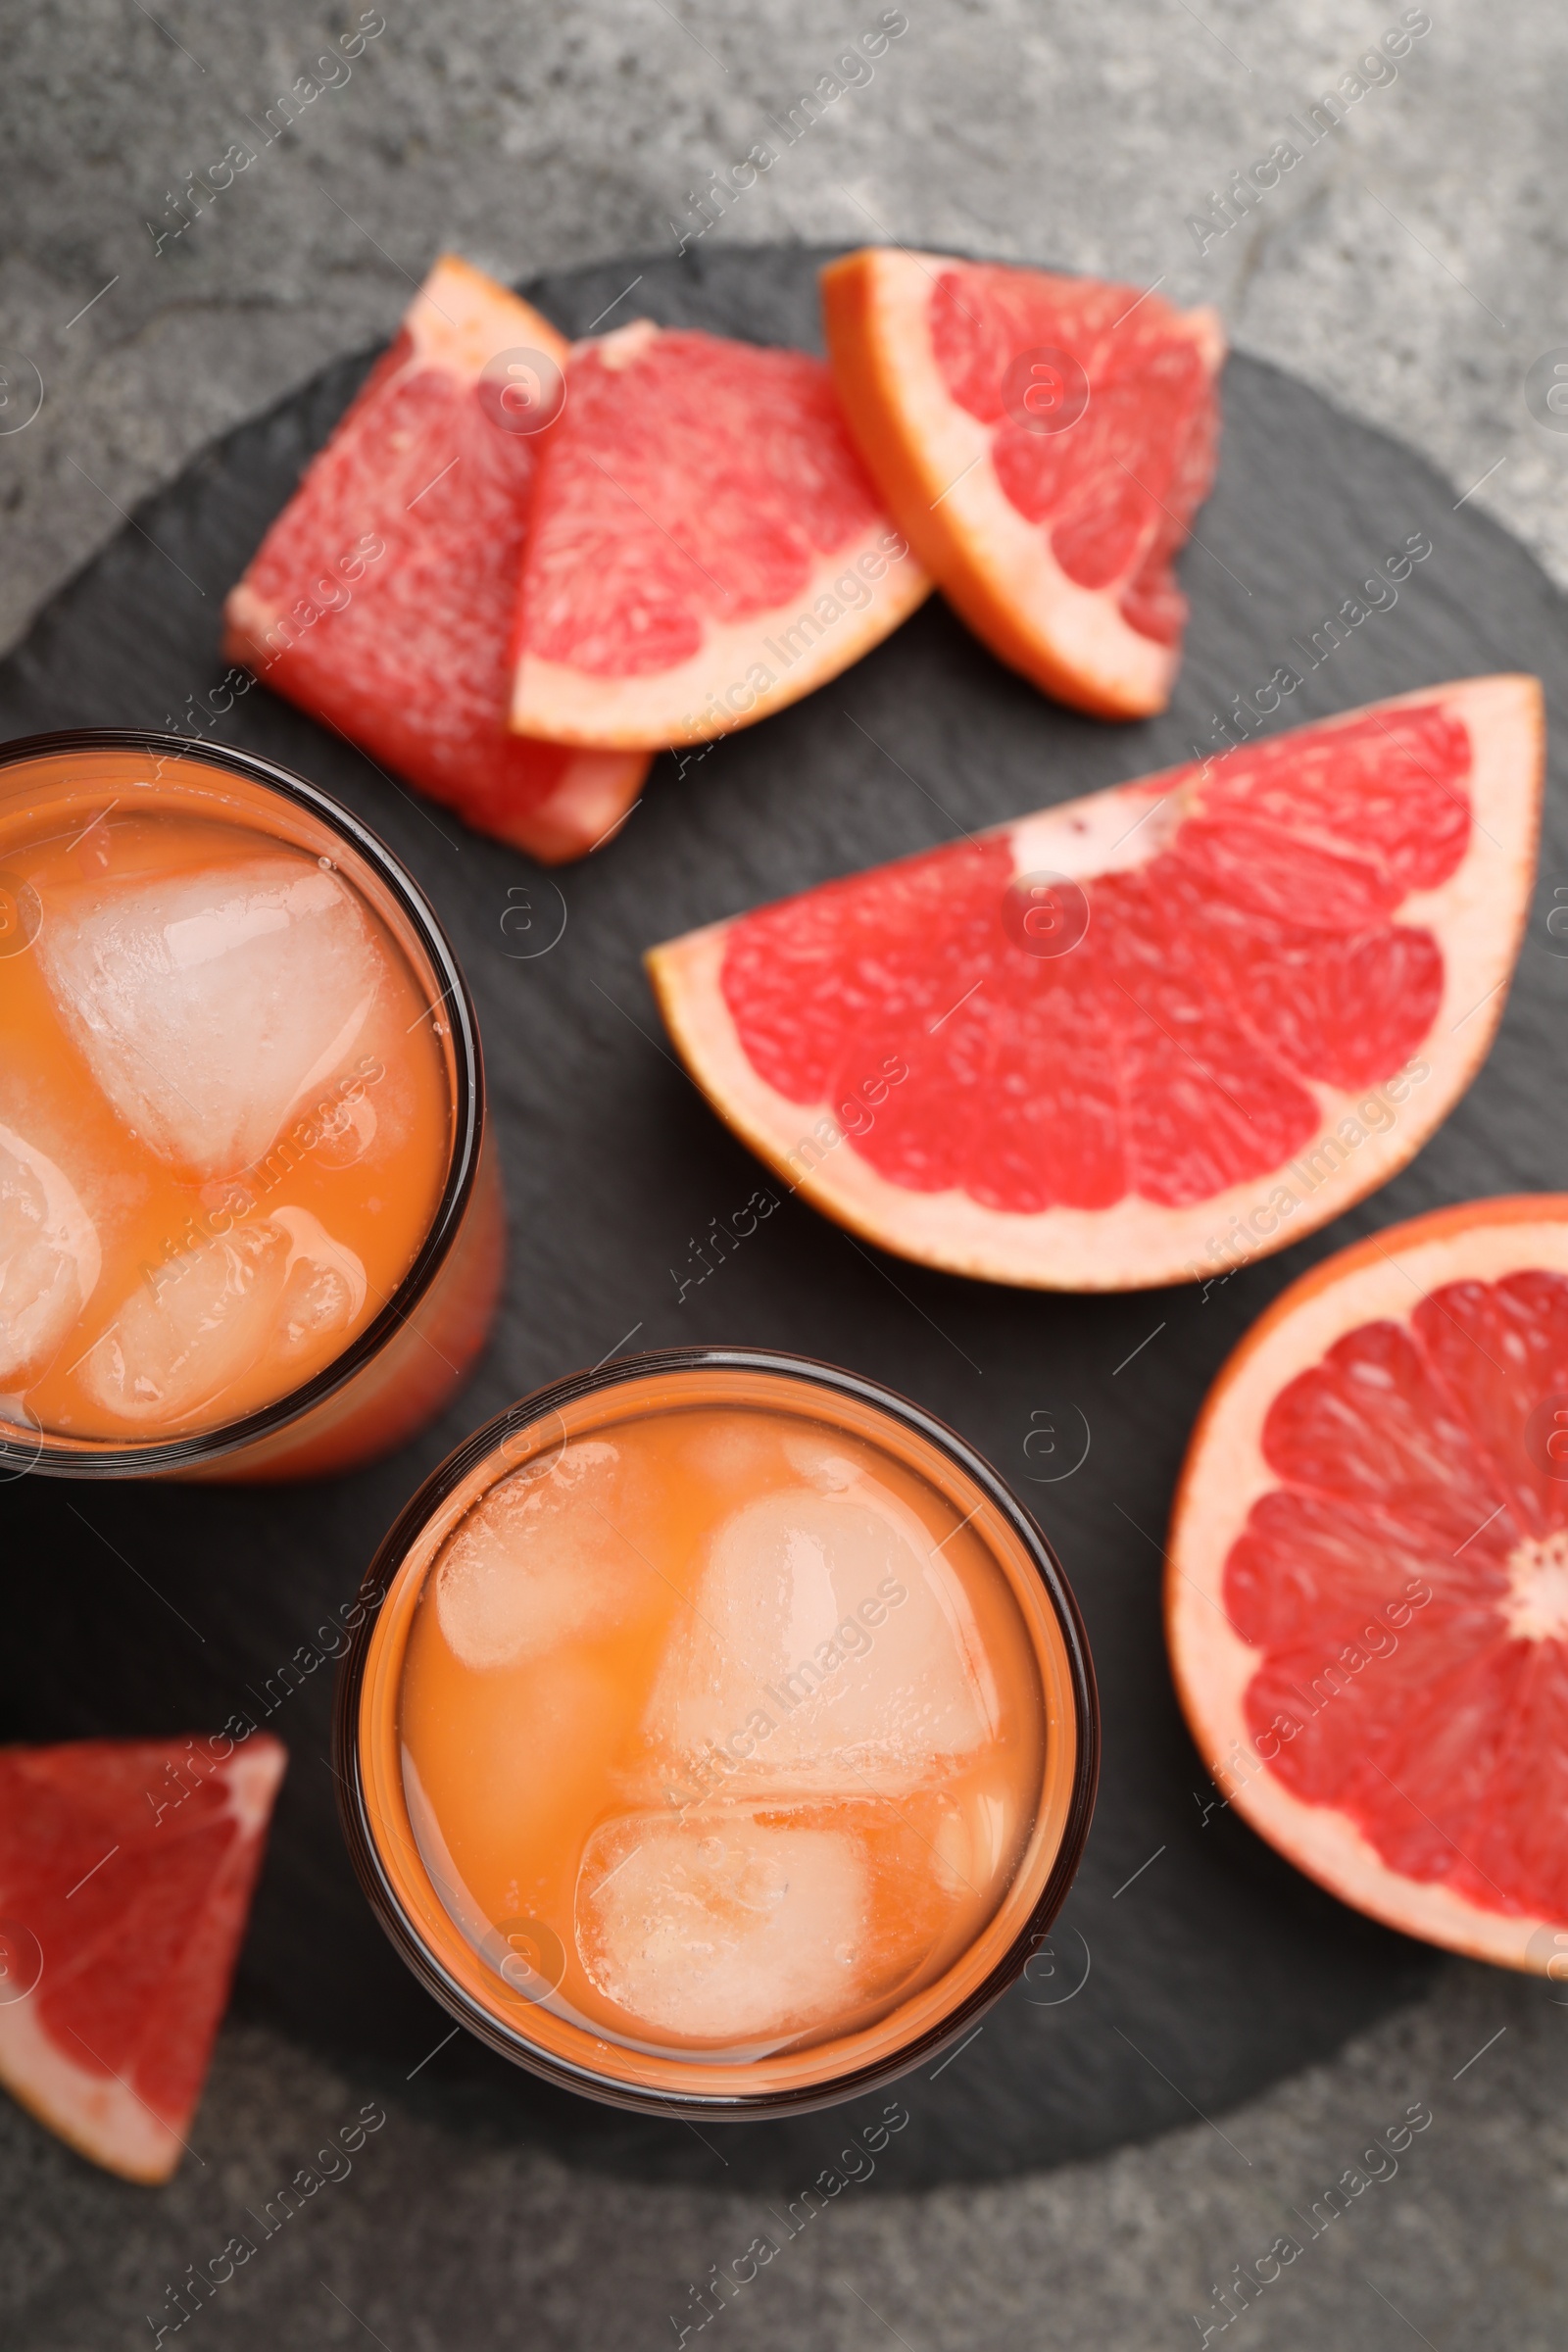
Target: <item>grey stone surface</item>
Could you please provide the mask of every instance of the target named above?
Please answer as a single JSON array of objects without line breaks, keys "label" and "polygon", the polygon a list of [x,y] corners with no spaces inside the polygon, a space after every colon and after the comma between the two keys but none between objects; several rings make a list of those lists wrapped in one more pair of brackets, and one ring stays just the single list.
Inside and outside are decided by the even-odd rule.
[{"label": "grey stone surface", "polygon": [[[879,2159],[848,2157],[830,2115],[819,2118],[820,2163],[838,2188],[769,2200],[726,2194],[718,2132],[711,2191],[624,2185],[574,2174],[442,2106],[437,2054],[410,2091],[318,2064],[254,2027],[229,2027],[180,2177],[156,2195],[108,2180],[0,2106],[7,2253],[0,2277],[0,2336],[27,2352],[134,2352],[168,2323],[166,2342],[303,2352],[374,2340],[391,2352],[466,2352],[481,2346],[593,2347],[596,2352],[699,2342],[703,2310],[718,2340],[756,2352],[875,2352],[902,2343],[911,2352],[1147,2352],[1229,2333],[1259,2352],[1377,2352],[1506,2341],[1512,2352],[1557,2352],[1568,2293],[1568,2014],[1540,1984],[1456,1964],[1441,1995],[1265,2098],[1150,2145],[1002,2186],[883,2194],[898,2173],[897,2137]],[[237,2235],[239,2265],[206,2302],[176,2292],[190,2266],[208,2269]],[[348,2161],[323,2145],[367,2110],[387,2120]],[[719,2298],[711,2277],[739,2266],[745,2283]],[[924,2087],[918,2075],[900,2087],[911,2113]],[[278,2194],[306,2169],[296,2212]]]},{"label": "grey stone surface", "polygon": [[[181,0],[160,16],[116,0],[30,11],[7,0],[1,107],[7,167],[0,348],[37,368],[45,402],[33,424],[0,437],[0,511],[8,517],[0,635],[9,642],[38,600],[119,525],[119,514],[226,424],[270,403],[335,354],[387,334],[434,250],[449,243],[507,278],[611,252],[670,251],[697,224],[687,194],[759,144],[781,152],[709,233],[717,240],[898,238],[1061,262],[1221,304],[1236,339],[1415,442],[1525,538],[1568,580],[1568,437],[1532,418],[1522,389],[1526,368],[1568,340],[1561,125],[1568,19],[1548,1],[1437,0],[1432,28],[1249,214],[1201,252],[1189,223],[1235,169],[1300,135],[1288,122],[1406,14],[1392,0],[1313,0],[1298,9],[1116,0],[1092,8],[1014,0],[911,0],[907,31],[792,145],[778,120],[883,13],[874,0],[810,0],[787,15],[703,0],[609,0],[572,12],[494,0],[387,0],[386,26],[279,138],[267,131],[268,111],[363,12],[295,0],[249,12]],[[239,141],[256,157],[180,235],[170,200]],[[27,413],[25,368],[17,368],[2,424]]]},{"label": "grey stone surface", "polygon": [[[385,25],[284,138],[268,139],[266,113],[360,13],[285,0],[257,11],[86,0],[50,12],[0,9],[6,206],[0,275],[1,641],[13,640],[37,605],[209,438],[391,327],[433,251],[451,244],[509,279],[587,257],[669,250],[697,225],[687,193],[760,141],[783,151],[709,234],[734,241],[881,237],[1062,261],[1222,305],[1235,337],[1420,446],[1568,580],[1567,440],[1527,408],[1524,371],[1568,340],[1562,107],[1568,21],[1545,1],[1439,0],[1392,84],[1370,88],[1265,200],[1202,252],[1187,221],[1403,13],[1392,0],[1318,0],[1294,11],[1223,0],[910,6],[908,31],[795,144],[770,125],[882,12],[873,0],[773,13],[690,0],[619,0],[572,15],[483,0],[387,1]],[[1293,2230],[1303,2251],[1236,2325],[1259,2347],[1558,2343],[1568,2283],[1568,2013],[1537,1985],[1455,1965],[1432,2001],[1250,2107],[1140,2150],[1000,2187],[897,2195],[897,2155],[785,2245],[718,2323],[741,2345],[1147,2347],[1196,2340],[1221,2317],[1208,2288]],[[226,2032],[191,2161],[166,2192],[105,2180],[0,2104],[0,2302],[7,2344],[57,2352],[150,2342],[168,2283],[218,2249],[367,2097],[385,2097],[389,2122],[189,2327],[213,2345],[380,2343],[397,2352],[517,2340],[612,2346],[673,2340],[692,2286],[773,2226],[715,2174],[712,2193],[627,2186],[563,2171],[441,2101],[436,2060],[415,2093],[343,2077],[249,2026]],[[1434,2124],[1317,2239],[1294,2222],[1410,2101],[1429,2102]],[[203,172],[239,140],[256,158],[192,227],[153,249],[186,171]],[[29,364],[44,404],[27,423]]]}]

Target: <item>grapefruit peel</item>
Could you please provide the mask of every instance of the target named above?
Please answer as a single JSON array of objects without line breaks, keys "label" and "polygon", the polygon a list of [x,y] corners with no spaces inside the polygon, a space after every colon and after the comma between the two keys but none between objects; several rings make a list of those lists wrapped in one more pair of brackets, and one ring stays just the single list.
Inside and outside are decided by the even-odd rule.
[{"label": "grapefruit peel", "polygon": [[[497,362],[531,354],[564,370],[569,346],[531,306],[451,254],[436,261],[399,331],[226,600],[224,655],[475,826],[551,864],[578,858],[609,837],[638,799],[650,760],[616,750],[584,752],[509,733],[506,715],[516,576],[537,466],[539,431],[522,429],[514,385],[492,380]],[[479,416],[480,390],[491,396],[491,416]],[[375,471],[367,478],[365,452],[375,452]],[[535,386],[542,412],[552,387]]]},{"label": "grapefruit peel", "polygon": [[[608,752],[696,745],[751,725],[829,681],[872,650],[926,599],[932,586],[881,506],[841,417],[825,367],[802,352],[767,349],[640,320],[572,348],[566,403],[548,435],[519,602],[511,725],[521,732]],[[602,642],[589,666],[553,652],[566,610],[598,640],[614,604],[613,579],[625,600],[627,671],[617,674]],[[771,562],[788,584],[775,605],[724,617],[748,560]],[[638,646],[631,621],[652,622],[692,649],[663,665]],[[823,547],[798,520],[803,505],[835,536]],[[835,492],[845,522],[826,522]],[[711,384],[710,418],[700,415]]]},{"label": "grapefruit peel", "polygon": [[[1058,700],[1108,718],[1143,716],[1165,709],[1179,664],[1183,603],[1165,578],[1169,560],[1189,534],[1191,514],[1205,496],[1212,470],[1211,449],[1195,442],[1165,499],[1112,457],[1102,458],[1106,502],[1146,490],[1145,525],[1132,552],[1106,583],[1085,586],[1064,569],[1041,521],[1030,519],[1007,496],[992,457],[1005,420],[976,416],[953,395],[933,339],[932,305],[942,284],[1001,281],[1033,295],[1048,322],[1033,339],[1067,348],[1080,341],[1093,358],[1084,416],[1062,430],[1068,465],[1092,443],[1080,426],[1095,411],[1095,379],[1122,322],[1129,345],[1195,353],[1210,392],[1226,355],[1223,324],[1212,308],[1184,314],[1133,287],[870,247],[827,266],[821,279],[826,336],[840,397],[868,466],[914,554],[978,636],[1003,660]],[[1147,563],[1156,568],[1176,640],[1164,642],[1128,624],[1118,606]],[[1144,461],[1130,443],[1139,475]]]},{"label": "grapefruit peel", "polygon": [[[1383,1231],[1327,1259],[1288,1289],[1250,1330],[1215,1379],[1193,1433],[1176,1494],[1168,1543],[1164,1601],[1167,1642],[1175,1685],[1194,1741],[1222,1797],[1294,1865],[1345,1902],[1396,1929],[1468,1956],[1562,1981],[1568,1968],[1568,1918],[1483,1906],[1437,1880],[1420,1880],[1394,1869],[1348,1812],[1298,1798],[1275,1771],[1249,1726],[1244,1702],[1261,1656],[1234,1628],[1223,1594],[1227,1563],[1256,1502],[1285,1483],[1261,1450],[1265,1418],[1282,1392],[1348,1334],[1383,1320],[1406,1327],[1420,1301],[1454,1281],[1494,1284],[1534,1269],[1568,1278],[1568,1194],[1495,1198],[1442,1209]],[[1372,1688],[1390,1658],[1371,1657],[1348,1686]],[[1339,1739],[1365,1741],[1364,1724],[1348,1711]],[[1339,1663],[1339,1633],[1324,1634],[1324,1672]],[[1400,1576],[1389,1577],[1393,1624],[1400,1625]],[[1432,1551],[1436,1576],[1453,1572],[1447,1544]],[[1426,1791],[1401,1780],[1398,1792],[1419,1809]],[[1485,1867],[1467,1843],[1463,1858]]]},{"label": "grapefruit peel", "polygon": [[[0,2082],[35,2119],[91,2162],[133,2181],[154,2185],[170,2179],[180,2160],[223,2010],[286,1753],[276,1738],[257,1732],[221,1763],[191,1759],[192,1742],[91,1740],[50,1748],[0,1750],[8,1821],[0,1830],[0,1929],[8,1977],[31,1953],[33,1982],[0,2000]],[[111,2026],[118,2067],[104,2053],[95,2015],[122,1992],[124,1971],[116,1957],[116,1939],[158,1886],[158,1865],[180,1864],[179,1846],[229,1824],[210,1867],[175,1888],[182,1936],[147,1991],[138,2038]],[[28,1812],[54,1798],[68,1833],[112,1842],[113,1854],[64,1848],[61,1870],[28,1849]],[[45,1931],[38,1936],[28,1925],[29,1909]]]},{"label": "grapefruit peel", "polygon": [[[1374,715],[1438,705],[1465,721],[1472,743],[1470,842],[1456,869],[1436,888],[1408,894],[1396,909],[1397,924],[1431,929],[1444,949],[1443,996],[1413,1072],[1391,1072],[1381,1085],[1348,1090],[1307,1081],[1320,1112],[1318,1131],[1290,1160],[1186,1206],[1168,1206],[1129,1192],[1108,1208],[1054,1206],[1031,1215],[987,1207],[957,1189],[923,1193],[890,1181],[862,1156],[828,1100],[806,1105],[775,1090],[752,1064],[721,987],[734,917],[652,950],[646,958],[662,1013],[688,1070],[723,1119],[792,1189],[853,1233],[895,1253],[956,1273],[1031,1288],[1081,1291],[1136,1289],[1215,1277],[1298,1240],[1388,1181],[1415,1154],[1472,1081],[1494,1036],[1525,923],[1534,870],[1544,754],[1541,691],[1533,677],[1500,675],[1442,685],[1368,708]],[[1151,857],[1202,795],[1203,770],[1187,765],[1067,803],[978,838],[1010,841],[1014,875],[1047,871],[1089,880]],[[1326,1139],[1345,1137],[1347,1121],[1361,1135],[1321,1177]],[[1310,734],[1355,724],[1369,713],[1353,710]],[[1296,1202],[1288,1211],[1276,1205],[1283,1188]]]}]

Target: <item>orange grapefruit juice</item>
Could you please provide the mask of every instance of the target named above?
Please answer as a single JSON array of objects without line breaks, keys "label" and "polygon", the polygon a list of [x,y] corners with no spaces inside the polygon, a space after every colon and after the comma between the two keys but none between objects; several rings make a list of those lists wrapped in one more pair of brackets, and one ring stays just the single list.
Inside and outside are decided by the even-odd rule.
[{"label": "orange grapefruit juice", "polygon": [[206,1432],[272,1406],[323,1371],[367,1330],[402,1285],[436,1217],[454,1148],[451,1054],[439,988],[397,934],[394,905],[372,903],[359,858],[320,827],[279,821],[287,806],[249,778],[213,765],[103,749],[0,768],[0,1396],[6,1417],[58,1439],[121,1446]]},{"label": "orange grapefruit juice", "polygon": [[1018,1934],[1060,1841],[1077,1740],[1061,1637],[1031,1560],[1002,1512],[936,1448],[869,1404],[783,1375],[683,1369],[617,1381],[489,1454],[416,1542],[377,1622],[360,1706],[361,1761],[382,1866],[442,1962],[526,2039],[613,2080],[654,2087],[725,2069],[785,2084],[842,2071],[847,2056],[917,2034],[971,1990]]}]

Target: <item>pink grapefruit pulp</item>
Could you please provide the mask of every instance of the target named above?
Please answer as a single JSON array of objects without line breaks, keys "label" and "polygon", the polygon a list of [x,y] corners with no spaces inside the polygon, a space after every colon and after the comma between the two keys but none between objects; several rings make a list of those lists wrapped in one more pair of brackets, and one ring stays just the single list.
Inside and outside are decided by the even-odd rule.
[{"label": "pink grapefruit pulp", "polygon": [[1393,1227],[1323,1262],[1279,1298],[1221,1371],[1192,1441],[1173,1515],[1165,1607],[1173,1669],[1195,1740],[1223,1795],[1288,1857],[1348,1901],[1403,1931],[1477,1956],[1568,1979],[1568,1195],[1476,1200]]},{"label": "pink grapefruit pulp", "polygon": [[807,355],[638,322],[573,350],[565,405],[548,435],[520,592],[512,724],[522,731],[607,751],[702,742],[758,720],[837,675],[892,631],[928,594],[930,584],[887,515],[848,434],[826,367]]},{"label": "pink grapefruit pulp", "polygon": [[1156,293],[1099,280],[870,248],[829,266],[823,274],[824,317],[836,383],[860,448],[896,521],[943,591],[993,652],[1060,700],[1108,717],[1142,715],[1164,709],[1177,670],[1187,608],[1171,566],[1212,479],[1218,419],[1214,382],[1225,352],[1215,312],[1178,313]]},{"label": "pink grapefruit pulp", "polygon": [[1200,1277],[1285,1246],[1381,1184],[1412,1155],[1470,1082],[1499,1019],[1532,880],[1543,757],[1539,685],[1506,675],[1441,686],[1110,790],[715,925],[652,952],[649,966],[666,1022],[692,1073],[733,1128],[816,1206],[885,1248],[956,1272],[1055,1289],[1132,1288]]},{"label": "pink grapefruit pulp", "polygon": [[227,1996],[285,1753],[277,1740],[258,1733],[219,1763],[208,1741],[88,1740],[56,1746],[0,1748],[0,2082],[42,2122],[93,2161],[131,2180],[153,2182],[170,2178],[182,2153]]},{"label": "pink grapefruit pulp", "polygon": [[509,733],[510,640],[538,461],[539,431],[559,394],[566,344],[528,305],[450,255],[436,264],[385,355],[271,528],[225,607],[227,655],[471,824],[553,863],[581,855],[611,833],[640,793],[648,760],[620,752],[588,753]]}]

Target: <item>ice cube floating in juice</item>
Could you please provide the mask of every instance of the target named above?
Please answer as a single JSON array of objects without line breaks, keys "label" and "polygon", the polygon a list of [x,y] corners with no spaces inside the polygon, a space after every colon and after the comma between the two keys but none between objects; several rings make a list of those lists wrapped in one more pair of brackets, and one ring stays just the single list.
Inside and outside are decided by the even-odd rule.
[{"label": "ice cube floating in juice", "polygon": [[252,1415],[312,1381],[365,1332],[402,1284],[432,1228],[453,1155],[455,1107],[439,995],[337,856],[255,823],[268,798],[203,761],[103,751],[0,766],[0,886],[15,916],[0,953],[0,1396],[8,1417],[59,1439],[110,1446],[192,1435]]},{"label": "ice cube floating in juice", "polygon": [[627,1378],[549,1412],[526,1437],[488,1446],[414,1538],[370,1642],[350,1743],[379,1868],[430,1956],[541,2057],[588,2067],[623,2094],[816,2086],[928,2034],[981,1985],[1029,1922],[1061,1848],[1087,1750],[1060,1616],[1013,1519],[955,1463],[871,1403],[788,1373],[682,1365]]}]

